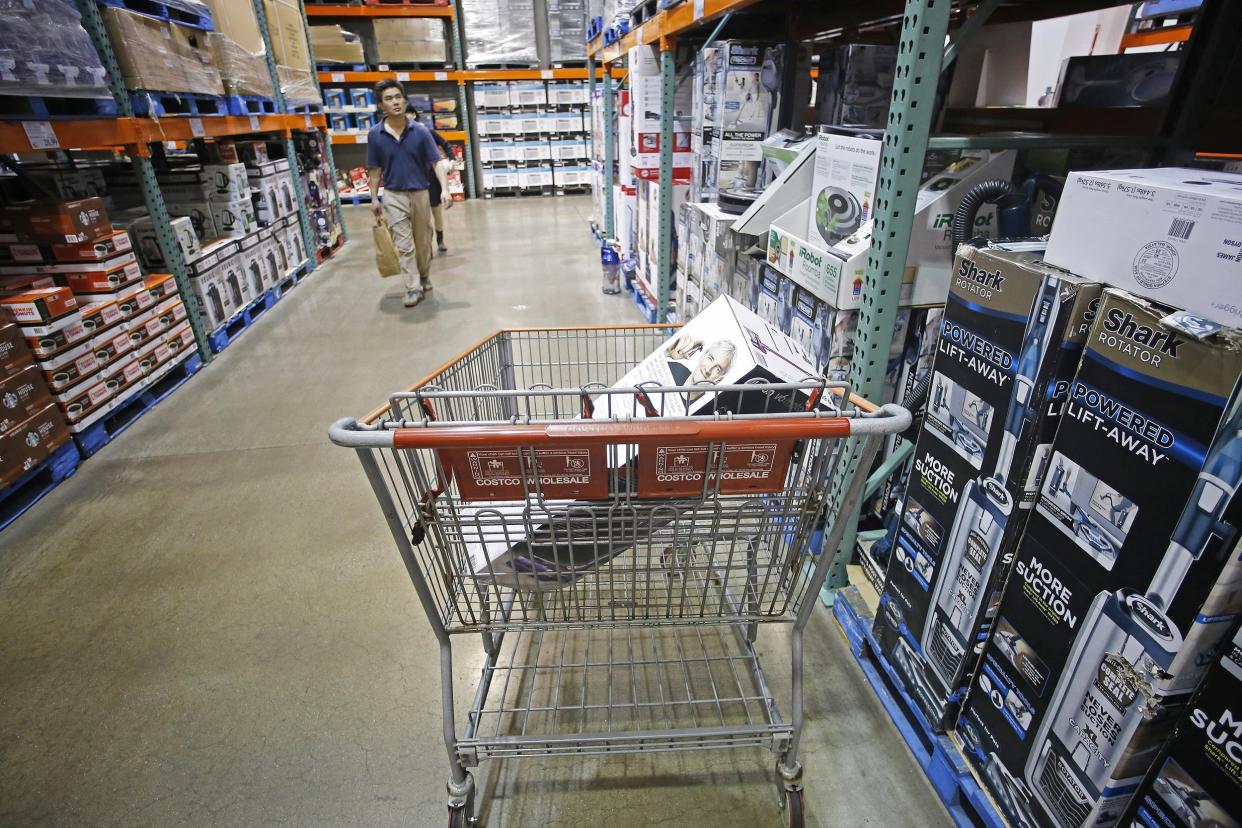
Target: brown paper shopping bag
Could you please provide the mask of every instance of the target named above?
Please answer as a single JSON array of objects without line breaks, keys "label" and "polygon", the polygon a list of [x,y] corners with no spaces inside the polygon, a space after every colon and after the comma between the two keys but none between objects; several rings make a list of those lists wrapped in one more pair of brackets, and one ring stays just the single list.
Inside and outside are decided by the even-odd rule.
[{"label": "brown paper shopping bag", "polygon": [[373,236],[376,249],[376,263],[379,274],[383,277],[395,276],[401,272],[400,258],[386,218],[380,217],[373,228]]}]

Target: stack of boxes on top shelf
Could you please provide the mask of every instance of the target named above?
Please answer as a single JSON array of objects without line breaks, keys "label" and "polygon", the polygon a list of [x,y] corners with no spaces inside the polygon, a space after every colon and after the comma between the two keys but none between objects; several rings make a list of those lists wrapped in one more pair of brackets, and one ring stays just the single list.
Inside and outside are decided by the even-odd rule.
[{"label": "stack of boxes on top shelf", "polygon": [[395,69],[443,69],[449,64],[449,50],[446,22],[441,18],[393,17],[346,21],[338,24],[312,25],[310,29],[314,62],[329,71],[335,66],[367,65],[380,72]]},{"label": "stack of boxes on top shelf", "polygon": [[[269,159],[265,141],[221,141],[209,145],[214,154],[211,163],[168,171],[160,175],[161,188],[172,222],[172,229],[186,263],[205,329],[215,331],[248,306],[262,299],[304,265],[305,257],[297,208],[296,184],[287,159]],[[142,263],[149,268],[167,268],[152,221],[142,206],[118,214],[117,221],[127,226]],[[115,204],[129,204],[136,195],[121,179],[108,189]]]},{"label": "stack of boxes on top shelf", "polygon": [[22,204],[0,210],[0,235],[5,263],[0,269],[0,312],[17,325],[69,430],[79,435],[196,353],[195,342],[175,280],[166,273],[143,274],[127,231],[115,228],[100,197],[79,200]]},{"label": "stack of boxes on top shelf", "polygon": [[586,61],[587,0],[546,0],[550,53],[550,60],[554,63],[570,63]]},{"label": "stack of boxes on top shelf", "polygon": [[[0,94],[56,99],[101,99],[100,114],[113,111],[105,70],[88,35],[81,25],[80,15],[72,0],[46,0],[40,3],[20,5],[20,12],[7,12],[0,33],[0,53],[4,67],[0,75]],[[30,112],[36,114],[40,111],[32,105]]]},{"label": "stack of boxes on top shelf", "polygon": [[483,166],[483,191],[486,196],[529,193],[550,194],[554,192],[586,191],[592,181],[586,109],[588,102],[587,83],[583,81],[514,81],[505,83],[481,83],[473,85],[479,140],[478,152]]},{"label": "stack of boxes on top shelf", "polygon": [[538,64],[534,11],[534,0],[460,0],[467,65],[472,68],[489,67],[528,67]]}]

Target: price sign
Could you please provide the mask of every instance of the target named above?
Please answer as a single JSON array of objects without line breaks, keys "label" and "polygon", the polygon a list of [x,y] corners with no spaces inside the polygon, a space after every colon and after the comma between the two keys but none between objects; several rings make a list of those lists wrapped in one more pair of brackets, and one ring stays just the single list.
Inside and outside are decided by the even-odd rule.
[{"label": "price sign", "polygon": [[437,81],[443,81],[448,80],[448,73],[443,71],[439,71],[434,73],[434,79]]},{"label": "price sign", "polygon": [[541,79],[548,80],[553,79],[554,75],[552,70],[541,70]]},{"label": "price sign", "polygon": [[410,80],[410,73],[406,72],[396,72],[396,78],[398,81],[405,82]]},{"label": "price sign", "polygon": [[35,150],[57,149],[60,145],[51,123],[42,121],[23,121],[22,124],[31,148]]},{"label": "price sign", "polygon": [[355,135],[355,143],[359,144],[363,144],[367,143],[367,139],[368,137],[367,133],[363,133]]},{"label": "price sign", "polygon": [[260,131],[260,120],[257,116],[251,115],[249,119],[251,130],[256,132]]},{"label": "price sign", "polygon": [[345,82],[345,73],[331,73],[331,82]]},{"label": "price sign", "polygon": [[188,121],[192,135],[196,138],[202,138],[205,134],[201,118],[189,118]]},{"label": "price sign", "polygon": [[309,114],[304,116],[305,128],[309,130],[313,128],[312,119]]}]

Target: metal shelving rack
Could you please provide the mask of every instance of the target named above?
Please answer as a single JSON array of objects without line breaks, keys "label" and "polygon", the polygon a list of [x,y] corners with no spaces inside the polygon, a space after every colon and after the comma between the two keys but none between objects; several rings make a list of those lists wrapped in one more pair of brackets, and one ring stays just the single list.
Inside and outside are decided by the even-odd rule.
[{"label": "metal shelving rack", "polygon": [[[0,153],[62,152],[72,150],[124,150],[129,156],[145,203],[153,223],[161,253],[178,286],[203,361],[210,361],[213,357],[196,298],[189,282],[188,267],[170,227],[170,218],[155,174],[151,146],[165,142],[184,142],[230,136],[276,133],[282,137],[291,162],[295,160],[291,138],[294,130],[322,130],[327,127],[323,115],[289,115],[276,85],[276,92],[282,113],[250,116],[167,116],[160,118],[135,118],[128,90],[95,0],[74,0],[84,25],[107,72],[109,89],[119,111],[115,118],[68,119],[44,122],[44,137],[52,136],[55,147],[45,142],[35,145],[27,128],[30,122],[0,121]],[[309,215],[299,187],[298,207],[305,241],[310,244]],[[270,41],[265,22],[261,27],[270,68],[276,81]],[[264,20],[261,0],[253,0],[260,21]]]},{"label": "metal shelving rack", "polygon": [[[1076,114],[1083,124],[1057,123],[1058,110],[981,111],[956,120],[973,128],[1016,129],[1004,122],[1005,116],[1058,125],[1061,132],[1018,136],[932,135],[936,91],[942,71],[951,64],[962,44],[987,21],[1012,22],[1064,15],[1116,5],[1109,0],[1066,0],[1001,4],[1001,0],[911,0],[867,3],[860,0],[838,0],[796,17],[780,0],[693,0],[659,13],[607,47],[600,37],[588,44],[588,69],[622,60],[631,46],[658,44],[661,52],[661,154],[659,171],[660,223],[658,229],[659,319],[664,322],[672,267],[670,217],[673,50],[677,36],[707,35],[707,26],[746,8],[785,14],[804,30],[818,32],[886,26],[898,30],[899,54],[874,208],[875,230],[866,273],[850,379],[856,392],[873,399],[881,397],[920,177],[928,150],[979,148],[1002,149],[1062,148],[1127,144],[1147,147],[1151,160],[1187,161],[1201,135],[1237,143],[1236,116],[1231,121],[1210,103],[1220,86],[1236,33],[1242,29],[1242,3],[1205,0],[1171,98],[1175,102],[1163,115],[1115,116],[1116,111]],[[835,589],[848,584],[846,568],[855,544],[856,515],[850,519],[841,548],[836,551],[823,599],[831,604]],[[604,95],[605,144],[604,187],[610,193],[614,182],[612,94]],[[828,509],[836,510],[849,475],[837,475]],[[603,220],[606,236],[616,235],[610,197]],[[1096,123],[1105,123],[1123,135],[1091,134]],[[945,45],[952,20],[959,22],[951,41]],[[856,453],[848,468],[857,470]]]}]

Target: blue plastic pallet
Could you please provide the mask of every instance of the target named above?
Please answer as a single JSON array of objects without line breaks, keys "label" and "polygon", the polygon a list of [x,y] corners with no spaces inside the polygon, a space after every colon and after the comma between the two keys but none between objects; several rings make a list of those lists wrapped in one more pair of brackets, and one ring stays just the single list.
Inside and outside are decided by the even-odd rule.
[{"label": "blue plastic pallet", "polygon": [[89,458],[94,455],[176,390],[202,368],[202,361],[199,353],[193,353],[152,384],[132,395],[110,411],[108,415],[73,437],[83,457]]},{"label": "blue plastic pallet", "polygon": [[269,290],[278,301],[300,283],[311,272],[312,268],[311,262],[308,257],[294,270],[286,275],[281,281]]},{"label": "blue plastic pallet", "polygon": [[218,354],[226,348],[242,334],[247,330],[273,306],[279,297],[275,293],[273,289],[268,289],[217,329],[208,335],[208,340],[213,353]]},{"label": "blue plastic pallet", "polygon": [[257,96],[227,95],[225,98],[228,115],[241,116],[275,114],[279,111],[277,103],[272,99]]},{"label": "blue plastic pallet", "polygon": [[229,114],[228,97],[187,93],[151,91],[140,90],[131,92],[130,97],[135,115],[139,117],[161,117],[169,115],[204,116],[221,116]]},{"label": "blue plastic pallet", "polygon": [[872,633],[873,616],[855,586],[837,590],[833,612],[864,674],[955,823],[960,827],[1006,828],[1006,823],[972,774],[966,760],[947,735],[934,733],[914,702],[903,689],[893,668],[882,655]]},{"label": "blue plastic pallet", "polygon": [[28,471],[11,484],[0,491],[0,532],[77,470],[81,456],[75,443],[71,439],[40,465]]},{"label": "blue plastic pallet", "polygon": [[117,104],[111,97],[97,98],[80,98],[70,97],[56,98],[37,96],[13,95],[0,95],[0,118],[12,120],[34,119],[43,120],[96,118],[116,117],[118,112]]},{"label": "blue plastic pallet", "polygon": [[214,30],[214,23],[210,14],[203,14],[199,6],[186,3],[180,3],[173,0],[97,0],[99,5],[123,9],[156,19],[190,27],[207,30]]}]

